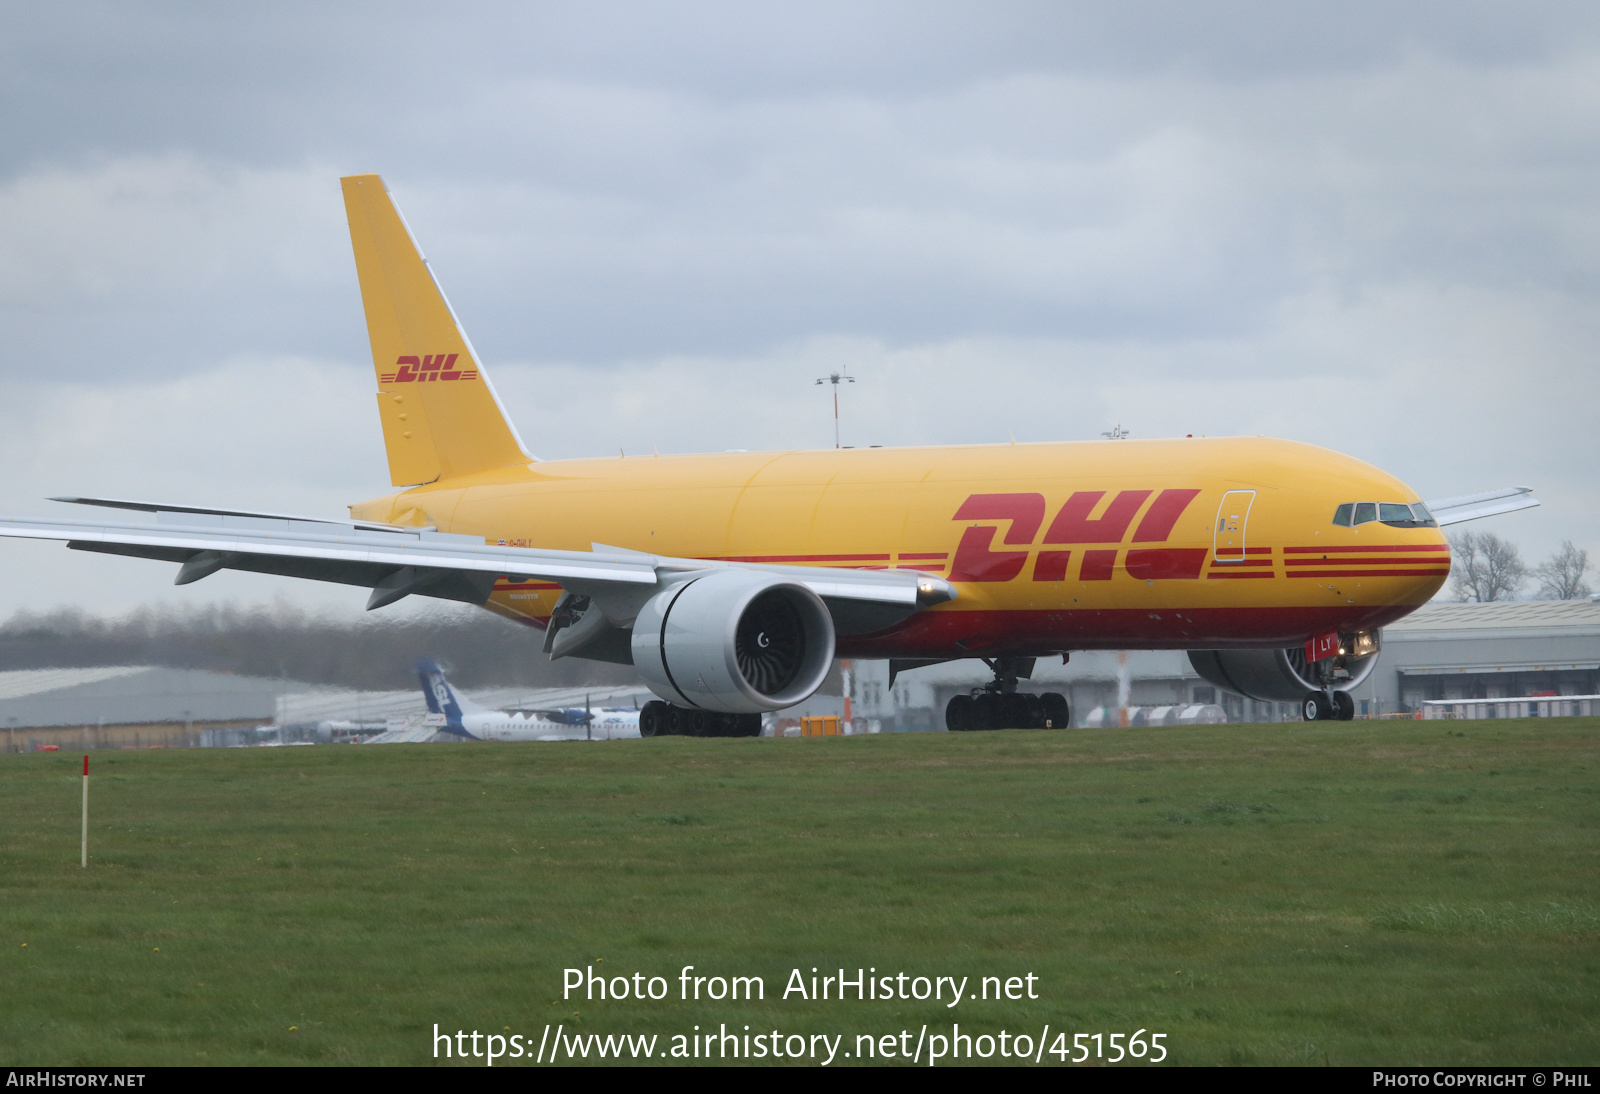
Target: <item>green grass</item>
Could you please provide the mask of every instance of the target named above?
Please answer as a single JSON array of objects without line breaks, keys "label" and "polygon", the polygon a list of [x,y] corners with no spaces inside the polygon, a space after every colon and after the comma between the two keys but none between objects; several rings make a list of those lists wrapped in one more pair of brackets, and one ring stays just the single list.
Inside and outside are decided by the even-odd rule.
[{"label": "green grass", "polygon": [[[658,740],[593,744],[338,747],[94,754],[90,869],[78,867],[78,754],[0,756],[0,1059],[9,1064],[429,1063],[432,1026],[535,1035],[550,1021],[578,1031],[688,1033],[696,1025],[850,1035],[962,1024],[965,1031],[1165,1032],[1173,1064],[1595,1064],[1600,1061],[1600,719],[1403,722],[769,740]],[[780,1000],[791,968],[967,976],[1037,974],[1040,999],[960,1004]],[[663,1003],[560,1001],[561,969],[589,966],[668,977],[675,997]],[[764,1003],[677,1002],[677,970],[689,963],[702,975],[764,975]]]}]

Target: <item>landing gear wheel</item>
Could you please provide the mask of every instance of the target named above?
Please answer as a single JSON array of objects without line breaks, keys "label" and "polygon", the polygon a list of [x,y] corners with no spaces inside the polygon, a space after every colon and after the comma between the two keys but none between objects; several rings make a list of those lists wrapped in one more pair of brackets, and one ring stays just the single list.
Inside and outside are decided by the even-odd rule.
[{"label": "landing gear wheel", "polygon": [[1043,719],[1042,728],[1064,729],[1070,726],[1070,709],[1066,698],[1059,693],[1044,693],[1038,697]]},{"label": "landing gear wheel", "polygon": [[997,697],[996,708],[997,717],[990,728],[1032,728],[1032,722],[1027,695],[1019,692]]},{"label": "landing gear wheel", "polygon": [[1345,721],[1353,720],[1355,713],[1355,701],[1348,692],[1338,691],[1333,693],[1334,720]]},{"label": "landing gear wheel", "polygon": [[1334,708],[1326,693],[1318,691],[1309,693],[1302,703],[1302,716],[1304,721],[1310,722],[1331,720],[1334,716]]},{"label": "landing gear wheel", "polygon": [[641,737],[647,738],[670,734],[670,708],[664,701],[653,700],[644,704],[640,711],[639,723]]},{"label": "landing gear wheel", "polygon": [[971,695],[955,695],[946,706],[946,729],[951,732],[965,732],[976,728],[974,724],[977,714],[975,702]]}]

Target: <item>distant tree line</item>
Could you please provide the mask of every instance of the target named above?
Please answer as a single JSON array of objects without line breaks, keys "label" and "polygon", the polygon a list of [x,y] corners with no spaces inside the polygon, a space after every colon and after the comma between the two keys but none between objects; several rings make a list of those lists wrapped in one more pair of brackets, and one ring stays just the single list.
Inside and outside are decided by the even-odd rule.
[{"label": "distant tree line", "polygon": [[578,659],[549,660],[541,650],[543,633],[480,610],[441,606],[429,615],[339,623],[292,609],[211,605],[187,610],[141,609],[117,618],[101,618],[68,608],[47,613],[20,612],[0,627],[0,670],[128,665],[161,665],[378,690],[416,687],[415,663],[421,656],[437,659],[451,670],[451,680],[465,687],[527,686],[534,687],[637,682],[632,668]]},{"label": "distant tree line", "polygon": [[1570,541],[1564,541],[1560,549],[1547,560],[1531,568],[1521,560],[1517,546],[1491,532],[1465,531],[1449,536],[1452,556],[1451,594],[1458,601],[1485,602],[1516,599],[1532,580],[1538,584],[1538,598],[1556,600],[1585,599],[1594,591],[1585,579],[1592,568],[1587,551],[1577,547]]}]

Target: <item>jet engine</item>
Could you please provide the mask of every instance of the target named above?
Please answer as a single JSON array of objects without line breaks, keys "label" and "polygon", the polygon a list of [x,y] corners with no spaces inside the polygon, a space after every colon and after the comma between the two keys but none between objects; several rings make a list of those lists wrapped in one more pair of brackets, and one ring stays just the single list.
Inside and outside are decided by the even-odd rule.
[{"label": "jet engine", "polygon": [[1379,655],[1379,641],[1376,632],[1340,633],[1338,655],[1308,663],[1304,647],[1258,650],[1192,650],[1187,654],[1196,672],[1209,683],[1252,699],[1280,702],[1304,701],[1308,694],[1330,688],[1335,691],[1351,691],[1366,679],[1374,669]]},{"label": "jet engine", "polygon": [[768,573],[728,568],[669,587],[648,601],[633,624],[631,643],[634,664],[651,690],[670,703],[685,707],[727,713],[752,713],[776,710],[800,702],[815,692],[827,675],[835,649],[835,633],[829,611],[819,597],[803,584]]}]

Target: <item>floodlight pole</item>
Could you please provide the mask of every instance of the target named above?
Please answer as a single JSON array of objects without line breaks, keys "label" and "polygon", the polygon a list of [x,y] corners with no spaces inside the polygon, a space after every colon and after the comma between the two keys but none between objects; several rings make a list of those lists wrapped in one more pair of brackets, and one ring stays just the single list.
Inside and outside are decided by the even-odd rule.
[{"label": "floodlight pole", "polygon": [[836,449],[840,448],[839,408],[838,389],[842,382],[854,383],[856,378],[836,372],[827,377],[817,379],[814,384],[819,385],[827,383],[833,387],[833,395],[835,426],[835,445]]}]

